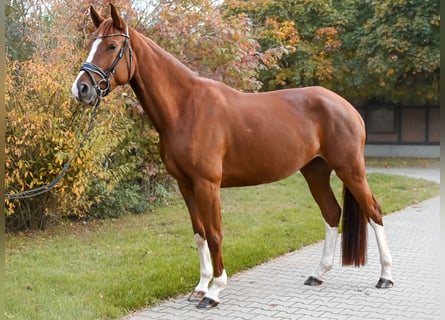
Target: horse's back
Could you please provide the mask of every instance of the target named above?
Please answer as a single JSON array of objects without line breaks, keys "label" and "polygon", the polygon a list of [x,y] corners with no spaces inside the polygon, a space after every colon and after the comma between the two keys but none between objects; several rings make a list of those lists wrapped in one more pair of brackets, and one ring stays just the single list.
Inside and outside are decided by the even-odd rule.
[{"label": "horse's back", "polygon": [[330,90],[319,87],[302,88],[282,90],[265,93],[238,93],[232,90],[225,92],[222,96],[224,101],[219,121],[226,134],[225,149],[222,166],[223,177],[222,184],[228,186],[257,184],[274,181],[284,178],[297,171],[317,156],[325,157],[327,152],[334,153],[336,149],[340,151],[348,139],[360,140],[364,139],[363,123],[357,111],[344,99]]},{"label": "horse's back", "polygon": [[364,132],[364,125],[363,120],[357,110],[344,98],[332,91],[320,86],[310,86],[312,87],[297,88],[278,90],[269,92],[253,93],[241,93],[229,88],[230,95],[226,90],[222,93],[226,98],[226,105],[231,111],[229,116],[234,118],[241,117],[245,122],[250,122],[250,119],[256,119],[256,121],[269,123],[278,122],[285,124],[306,127],[311,126],[327,128],[334,126],[331,130],[340,131],[345,126],[356,131],[356,133]]},{"label": "horse's back", "polygon": [[[346,100],[329,90],[319,87],[312,87],[281,90],[264,93],[242,93],[217,82],[205,80],[189,103],[184,106],[185,113],[181,120],[179,134],[170,148],[174,147],[175,163],[179,166],[181,171],[190,175],[199,172],[208,179],[215,181],[220,180],[223,187],[261,184],[282,179],[296,172],[316,157],[331,158],[349,148],[348,153],[360,152],[360,145],[364,140],[363,124],[360,116]],[[177,141],[188,141],[186,145]]]}]

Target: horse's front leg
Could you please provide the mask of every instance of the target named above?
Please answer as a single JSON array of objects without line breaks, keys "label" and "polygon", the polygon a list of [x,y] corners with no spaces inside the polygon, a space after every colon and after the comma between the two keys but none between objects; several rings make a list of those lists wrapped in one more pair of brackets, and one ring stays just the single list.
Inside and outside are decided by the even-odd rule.
[{"label": "horse's front leg", "polygon": [[220,185],[206,180],[201,180],[194,183],[194,190],[198,208],[205,232],[205,237],[207,241],[213,264],[213,272],[214,276],[212,285],[209,290],[205,295],[205,298],[198,303],[198,308],[210,308],[216,306],[220,301],[219,294],[227,286],[227,275],[224,266],[222,254],[222,241],[223,237],[222,232],[221,209],[220,190]]},{"label": "horse's front leg", "polygon": [[227,275],[225,270],[223,267],[221,275],[214,278],[210,291],[208,288],[209,283],[213,275],[213,268],[211,260],[211,256],[207,240],[204,240],[198,232],[195,236],[198,249],[198,253],[200,262],[200,280],[194,291],[189,297],[189,301],[198,303],[198,308],[208,308],[216,306],[220,301],[219,296],[220,292],[224,289],[227,283]]},{"label": "horse's front leg", "polygon": [[213,276],[213,268],[209,249],[207,241],[198,233],[195,234],[195,239],[197,246],[200,265],[200,279],[198,284],[195,288],[194,292],[191,293],[188,299],[192,302],[200,302],[204,298],[208,291],[208,287],[211,280]]},{"label": "horse's front leg", "polygon": [[[227,275],[224,267],[222,255],[222,231],[220,207],[220,185],[205,181],[200,181],[193,184],[193,187],[188,188],[183,184],[179,184],[181,192],[188,207],[190,214],[198,250],[198,254],[200,262],[200,280],[194,291],[189,298],[190,301],[198,301],[198,308],[210,308],[216,306],[220,301],[219,296],[220,292],[224,289],[227,283]],[[208,289],[209,282],[214,274],[212,286]]]},{"label": "horse's front leg", "polygon": [[208,291],[208,287],[213,275],[213,268],[207,240],[205,238],[205,232],[204,225],[199,213],[197,203],[192,184],[182,181],[178,181],[178,185],[181,193],[187,206],[191,219],[193,230],[195,234],[195,240],[197,245],[200,267],[200,280],[194,291],[189,296],[188,300],[192,302],[199,302],[204,298]]}]

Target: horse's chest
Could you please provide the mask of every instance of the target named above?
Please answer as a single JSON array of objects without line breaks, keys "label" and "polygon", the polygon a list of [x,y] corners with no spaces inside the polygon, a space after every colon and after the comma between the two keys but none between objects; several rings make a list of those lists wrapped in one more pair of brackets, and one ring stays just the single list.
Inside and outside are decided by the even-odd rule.
[{"label": "horse's chest", "polygon": [[174,143],[170,142],[160,143],[160,154],[167,170],[175,179],[179,180],[201,178],[209,180],[219,180],[221,176],[222,164],[222,150],[217,143],[210,145],[206,143],[198,143],[195,141],[180,139]]},{"label": "horse's chest", "polygon": [[187,171],[188,164],[192,162],[191,157],[192,152],[187,150],[187,145],[179,143],[174,144],[170,143],[160,143],[160,150],[159,148],[161,158],[165,166],[167,171],[176,179],[183,179],[187,175]]},{"label": "horse's chest", "polygon": [[161,141],[159,145],[159,150],[160,156],[166,168],[166,169],[169,173],[171,175],[178,180],[181,176],[181,171],[178,165],[174,155],[170,149],[165,147],[165,146]]}]

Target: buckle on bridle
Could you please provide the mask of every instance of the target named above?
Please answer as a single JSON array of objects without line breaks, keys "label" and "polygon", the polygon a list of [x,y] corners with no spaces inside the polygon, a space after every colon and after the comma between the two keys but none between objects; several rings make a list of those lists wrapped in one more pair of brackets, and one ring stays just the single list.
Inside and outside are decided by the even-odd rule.
[{"label": "buckle on bridle", "polygon": [[95,86],[96,92],[100,93],[101,97],[104,97],[110,93],[111,89],[110,81],[109,77],[101,79],[100,79]]}]

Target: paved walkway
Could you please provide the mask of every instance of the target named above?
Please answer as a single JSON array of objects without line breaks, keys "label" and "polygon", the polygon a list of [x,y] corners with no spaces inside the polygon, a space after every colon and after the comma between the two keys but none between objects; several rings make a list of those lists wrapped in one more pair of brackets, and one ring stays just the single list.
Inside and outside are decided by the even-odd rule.
[{"label": "paved walkway", "polygon": [[[126,317],[125,320],[169,319],[173,320],[206,319],[219,320],[232,319],[397,319],[440,319],[440,198],[436,197],[385,217],[384,222],[390,249],[393,257],[393,275],[396,283],[392,289],[382,290],[374,287],[380,275],[380,268],[378,251],[372,229],[369,229],[368,264],[362,268],[340,267],[340,238],[337,242],[337,252],[333,270],[325,276],[325,281],[320,287],[310,287],[303,285],[305,279],[319,263],[322,249],[322,241],[230,277],[227,288],[221,293],[221,304],[212,310],[199,310],[187,300],[187,296],[180,296],[173,300],[167,301],[156,307],[138,312]],[[370,173],[376,171],[424,178],[440,182],[440,169],[369,169]]]}]

